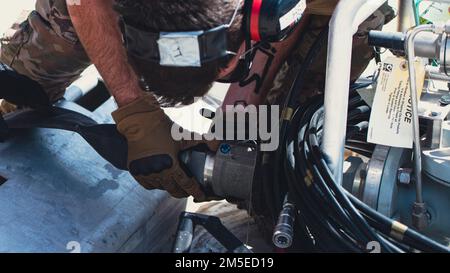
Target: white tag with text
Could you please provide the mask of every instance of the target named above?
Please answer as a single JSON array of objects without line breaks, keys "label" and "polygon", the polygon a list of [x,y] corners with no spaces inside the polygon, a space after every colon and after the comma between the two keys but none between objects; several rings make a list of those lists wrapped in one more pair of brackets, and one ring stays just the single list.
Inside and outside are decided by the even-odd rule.
[{"label": "white tag with text", "polygon": [[161,33],[158,42],[160,57],[160,64],[163,66],[192,67],[201,67],[201,63],[200,48],[198,40],[198,36],[202,33],[200,32],[181,32],[179,33]]},{"label": "white tag with text", "polygon": [[[413,123],[412,106],[409,83],[408,63],[404,58],[394,57],[390,57],[382,64],[375,95],[369,127],[368,142],[383,145],[402,148],[413,148]],[[416,67],[417,85],[419,98],[424,85],[425,73],[424,66],[418,61],[415,65]]]}]

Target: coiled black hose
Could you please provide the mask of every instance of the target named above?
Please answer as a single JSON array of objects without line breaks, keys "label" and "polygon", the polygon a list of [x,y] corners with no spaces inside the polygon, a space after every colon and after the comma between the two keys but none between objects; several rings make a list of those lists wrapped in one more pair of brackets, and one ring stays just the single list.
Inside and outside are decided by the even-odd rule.
[{"label": "coiled black hose", "polygon": [[[297,134],[289,134],[288,141],[284,144],[286,152],[282,164],[284,171],[283,178],[287,183],[290,198],[297,206],[299,210],[302,228],[309,231],[318,251],[347,252],[365,252],[369,242],[379,242],[382,252],[402,252],[413,249],[425,252],[449,252],[449,249],[411,229],[406,229],[401,238],[392,236],[392,228],[398,223],[372,209],[347,192],[335,182],[333,176],[320,151],[320,137],[322,133],[323,115],[323,98],[317,98],[298,108],[289,127],[289,132],[297,132]],[[358,95],[352,94],[351,99]],[[350,113],[355,109],[349,109]],[[353,115],[356,119],[359,115]],[[349,123],[353,123],[350,118]]]},{"label": "coiled black hose", "polygon": [[[304,63],[298,70],[297,78],[293,85],[284,105],[285,109],[281,124],[280,147],[274,156],[274,160],[266,161],[263,187],[268,203],[272,208],[271,215],[275,218],[282,205],[282,201],[287,193],[292,202],[297,206],[299,213],[296,229],[301,230],[312,244],[317,252],[368,252],[368,246],[370,242],[378,242],[382,252],[393,252],[398,253],[416,250],[427,252],[449,252],[449,249],[430,239],[410,229],[406,229],[401,236],[393,236],[393,227],[398,226],[405,227],[372,209],[347,192],[336,183],[330,169],[326,163],[320,149],[323,119],[323,96],[316,97],[301,105],[296,105],[296,100],[299,96],[302,89],[305,74],[317,55],[318,49],[326,40],[328,29],[324,29],[308,54]],[[354,84],[350,94],[346,148],[368,157],[372,155],[374,145],[366,142],[368,122],[370,118],[370,109],[364,102],[355,90],[364,87],[365,84]]]}]

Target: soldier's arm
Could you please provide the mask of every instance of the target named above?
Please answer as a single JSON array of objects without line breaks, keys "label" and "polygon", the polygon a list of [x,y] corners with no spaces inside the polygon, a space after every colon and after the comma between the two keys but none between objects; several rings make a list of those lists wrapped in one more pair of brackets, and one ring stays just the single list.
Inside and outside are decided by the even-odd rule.
[{"label": "soldier's arm", "polygon": [[120,30],[118,24],[118,15],[113,9],[113,0],[66,0],[70,16],[78,36],[93,64],[97,67],[113,97],[115,98],[119,106],[123,106],[128,104],[143,96],[143,92],[139,85],[137,76],[129,64],[127,60],[126,50],[123,45]]}]

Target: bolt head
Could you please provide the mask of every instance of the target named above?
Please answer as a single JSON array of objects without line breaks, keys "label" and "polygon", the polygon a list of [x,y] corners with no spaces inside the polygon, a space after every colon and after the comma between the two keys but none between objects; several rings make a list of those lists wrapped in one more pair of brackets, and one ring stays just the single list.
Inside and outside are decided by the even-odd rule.
[{"label": "bolt head", "polygon": [[429,116],[432,117],[436,117],[440,116],[440,113],[434,111],[430,113]]},{"label": "bolt head", "polygon": [[426,207],[425,203],[414,203],[413,207],[412,218],[412,223],[415,228],[419,231],[423,231],[428,227],[430,218],[429,219],[429,214]]},{"label": "bolt head", "polygon": [[439,101],[442,106],[445,106],[450,105],[450,95],[445,95],[441,97]]},{"label": "bolt head", "polygon": [[231,151],[231,146],[228,144],[224,144],[226,143],[220,145],[220,149],[221,153],[225,154],[229,154]]},{"label": "bolt head", "polygon": [[412,177],[412,169],[406,168],[402,168],[398,170],[398,181],[399,183],[404,185],[408,185],[411,183]]}]

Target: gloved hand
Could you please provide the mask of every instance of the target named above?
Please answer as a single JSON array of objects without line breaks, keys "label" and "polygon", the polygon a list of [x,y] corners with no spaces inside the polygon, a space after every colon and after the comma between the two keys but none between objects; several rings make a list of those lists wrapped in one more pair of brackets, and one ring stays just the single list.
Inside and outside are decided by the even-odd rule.
[{"label": "gloved hand", "polygon": [[4,115],[15,111],[16,109],[17,111],[17,106],[14,105],[6,101],[7,100],[0,99],[0,115]]},{"label": "gloved hand", "polygon": [[165,190],[178,199],[191,195],[198,201],[203,201],[206,197],[200,186],[193,177],[188,177],[182,168],[179,161],[179,153],[184,150],[194,147],[198,147],[202,146],[211,150],[216,150],[218,145],[214,142],[207,143],[203,141],[174,141],[171,135],[171,130],[173,123],[160,107],[155,98],[150,94],[146,94],[145,96],[125,106],[120,108],[112,114],[117,126],[118,131],[126,137],[128,142],[128,165],[130,172],[137,181],[147,189],[160,189]]}]

